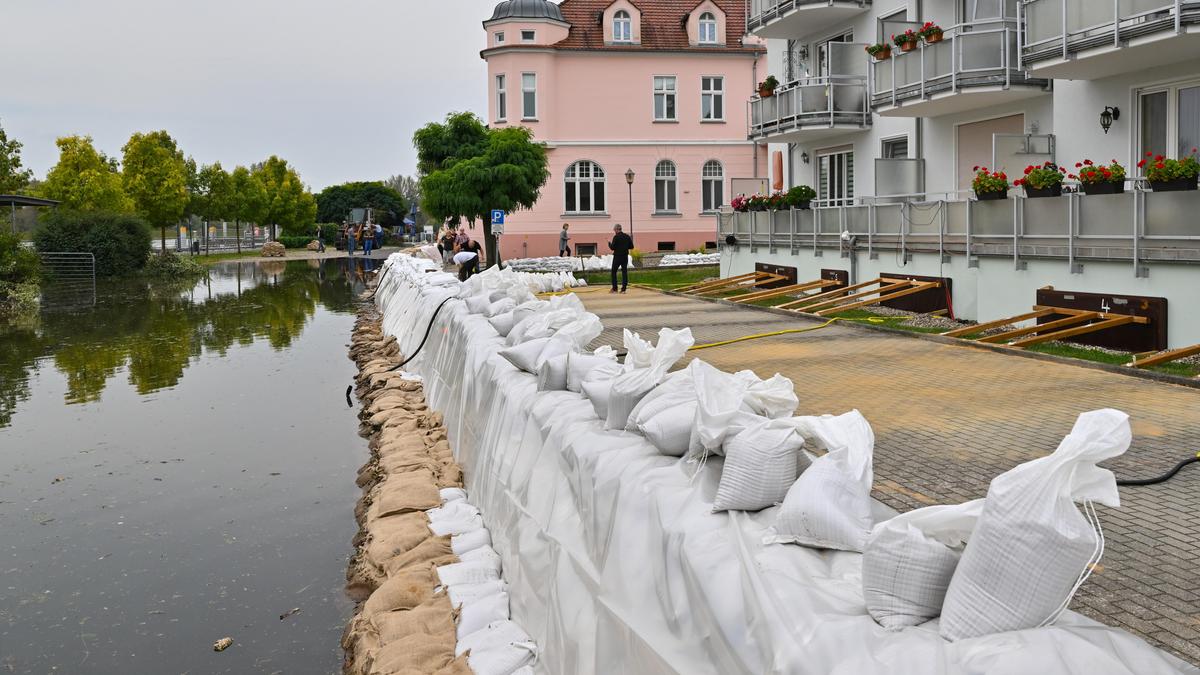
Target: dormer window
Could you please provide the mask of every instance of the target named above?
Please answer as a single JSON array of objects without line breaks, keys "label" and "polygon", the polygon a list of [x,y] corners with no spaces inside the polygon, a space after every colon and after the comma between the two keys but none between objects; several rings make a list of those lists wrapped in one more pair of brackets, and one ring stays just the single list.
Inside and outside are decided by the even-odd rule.
[{"label": "dormer window", "polygon": [[627,43],[632,42],[632,22],[630,14],[627,11],[621,10],[614,15],[613,32],[613,41],[618,42]]},{"label": "dormer window", "polygon": [[521,33],[521,41],[527,43],[535,41],[536,37],[536,32],[532,30],[522,30]]},{"label": "dormer window", "polygon": [[704,12],[699,19],[699,44],[717,44],[717,21],[715,15],[710,12]]}]

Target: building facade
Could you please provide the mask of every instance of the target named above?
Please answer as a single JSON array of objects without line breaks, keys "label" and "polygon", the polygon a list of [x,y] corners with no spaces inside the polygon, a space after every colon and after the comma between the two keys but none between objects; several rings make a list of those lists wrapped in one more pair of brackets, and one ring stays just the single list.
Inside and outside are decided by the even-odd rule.
[{"label": "building facade", "polygon": [[[952,279],[954,309],[959,317],[987,321],[1028,312],[1039,288],[1166,298],[1171,309],[1166,330],[1172,347],[1200,342],[1200,317],[1188,309],[1200,276],[1200,220],[1200,192],[1153,192],[1136,164],[1147,155],[1182,159],[1200,144],[1200,1],[1175,0],[751,0],[747,16],[747,30],[768,42],[768,71],[783,83],[771,98],[751,97],[748,138],[768,144],[782,183],[811,185],[818,194],[813,210],[794,214],[732,214],[722,219],[722,241],[732,234],[723,272],[751,271],[756,262],[795,266],[802,277],[816,279],[823,269],[848,268],[860,281],[891,272]],[[1128,173],[1124,194],[1089,196],[1068,186],[1062,198],[1029,199],[1016,187],[1003,202],[978,202],[970,190],[975,167],[988,167],[1018,179],[1026,166],[1052,162],[1072,171],[1085,160],[1122,163]],[[890,58],[872,58],[864,50],[928,22],[941,26],[944,38],[903,52],[892,43]]]},{"label": "building facade", "polygon": [[736,180],[763,175],[766,150],[747,138],[747,98],[765,67],[765,49],[757,40],[745,39],[746,0],[564,0],[560,5],[544,0],[511,0],[499,4],[485,23],[489,97],[488,122],[495,127],[526,125],[547,146],[550,176],[534,209],[509,214],[499,246],[505,258],[556,255],[561,224],[571,224],[571,244],[577,254],[605,253],[614,223],[631,227],[639,250],[685,250],[716,244],[717,210],[728,202]]}]

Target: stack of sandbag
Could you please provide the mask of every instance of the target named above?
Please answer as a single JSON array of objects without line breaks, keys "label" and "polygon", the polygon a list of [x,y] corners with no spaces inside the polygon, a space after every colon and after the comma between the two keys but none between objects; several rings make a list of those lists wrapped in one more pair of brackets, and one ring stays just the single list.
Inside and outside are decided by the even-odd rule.
[{"label": "stack of sandbag", "polygon": [[687,351],[695,343],[689,327],[677,331],[663,327],[660,331],[657,344],[652,344],[627,329],[624,330],[624,345],[626,349],[626,356],[619,370],[604,366],[592,369],[585,377],[581,384],[582,391],[592,404],[597,416],[604,421],[607,429],[624,429],[631,413],[639,401],[665,378],[667,372]]},{"label": "stack of sandbag", "polygon": [[663,256],[659,263],[659,267],[672,266],[682,266],[715,265],[720,264],[720,253],[689,253],[685,254],[668,254]]},{"label": "stack of sandbag", "polygon": [[544,360],[537,370],[539,391],[558,391],[569,390],[580,394],[583,379],[592,370],[599,367],[607,367],[615,370],[619,368],[616,351],[610,346],[604,345],[588,354],[581,349],[569,351]]}]

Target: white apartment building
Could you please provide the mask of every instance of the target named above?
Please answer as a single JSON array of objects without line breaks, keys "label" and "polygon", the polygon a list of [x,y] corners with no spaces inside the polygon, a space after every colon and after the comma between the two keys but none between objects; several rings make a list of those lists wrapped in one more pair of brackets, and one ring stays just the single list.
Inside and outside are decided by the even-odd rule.
[{"label": "white apartment building", "polygon": [[[1200,313],[1190,311],[1200,285],[1200,192],[1153,192],[1140,177],[1136,162],[1147,153],[1182,158],[1200,144],[1200,0],[751,0],[747,31],[768,41],[768,69],[781,83],[773,97],[750,99],[750,138],[768,146],[775,185],[811,185],[819,195],[809,211],[722,214],[723,275],[743,274],[762,264],[795,268],[799,280],[815,279],[832,269],[848,272],[852,283],[890,273],[947,278],[955,316],[984,322],[1030,311],[1043,287],[1097,296],[1097,305],[1163,300],[1156,349],[1200,343]],[[1004,201],[977,202],[970,190],[974,166],[993,167],[1019,179],[1025,166],[1051,161],[1072,170],[1082,160],[1123,163],[1130,178],[1122,195],[1085,195],[1068,191],[1062,197],[1027,199],[1018,187]],[[944,28],[944,39],[879,61],[867,55],[865,48],[929,21]]]}]

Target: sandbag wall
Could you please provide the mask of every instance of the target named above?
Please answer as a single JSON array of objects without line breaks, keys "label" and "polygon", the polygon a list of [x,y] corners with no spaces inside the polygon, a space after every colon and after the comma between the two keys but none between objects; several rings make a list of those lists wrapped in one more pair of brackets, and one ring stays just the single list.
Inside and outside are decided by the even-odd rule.
[{"label": "sandbag wall", "polygon": [[[1079,663],[1087,673],[1171,673],[1184,671],[1183,665],[1128,634],[1066,611],[1049,627],[1000,633],[949,642],[940,635],[937,620],[892,632],[869,616],[863,594],[862,553],[767,543],[780,510],[713,512],[724,461],[714,456],[701,465],[664,455],[638,433],[606,429],[589,400],[572,391],[537,391],[536,378],[496,355],[507,345],[485,317],[468,311],[454,284],[393,257],[385,268],[377,297],[386,334],[395,335],[406,354],[425,344],[409,367],[425,378],[428,405],[443,413],[453,455],[464,469],[467,490],[480,510],[508,581],[512,616],[542,649],[537,670],[548,673],[892,673],[896,674],[1074,672]],[[878,523],[896,515],[874,502],[869,517]]]}]

